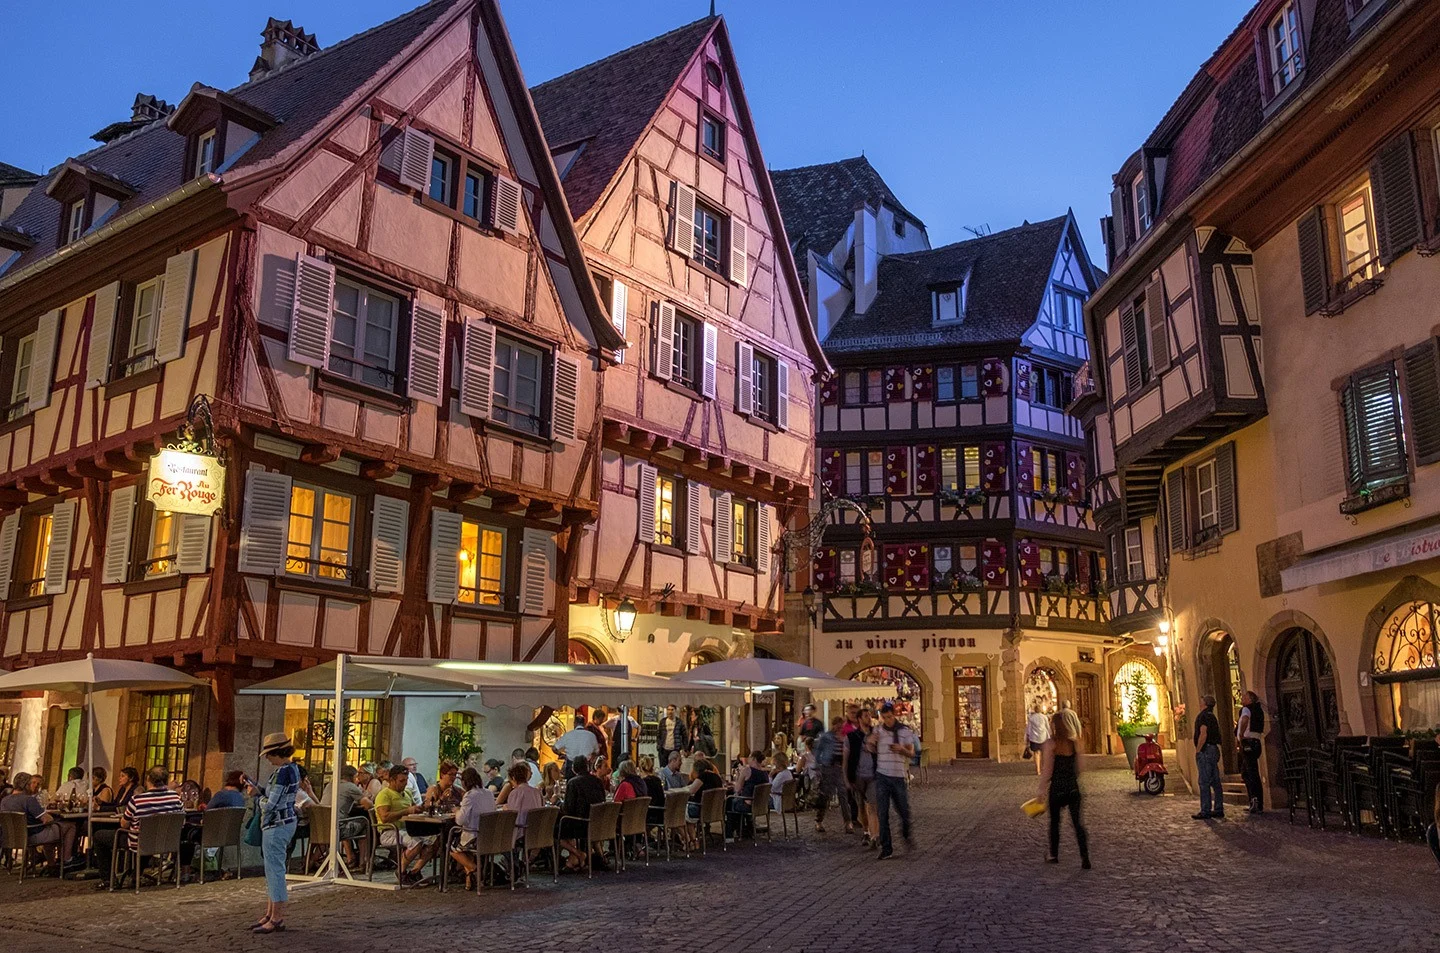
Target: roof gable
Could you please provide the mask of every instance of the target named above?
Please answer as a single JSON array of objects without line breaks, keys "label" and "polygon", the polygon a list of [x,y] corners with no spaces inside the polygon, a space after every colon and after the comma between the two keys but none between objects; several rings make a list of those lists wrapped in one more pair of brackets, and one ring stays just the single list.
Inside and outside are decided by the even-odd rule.
[{"label": "roof gable", "polygon": [[903,205],[864,155],[839,161],[770,172],[777,198],[791,242],[797,247],[809,247],[826,256],[833,250],[852,223],[854,209],[863,203],[875,207],[885,204],[898,211],[922,228],[924,223]]}]

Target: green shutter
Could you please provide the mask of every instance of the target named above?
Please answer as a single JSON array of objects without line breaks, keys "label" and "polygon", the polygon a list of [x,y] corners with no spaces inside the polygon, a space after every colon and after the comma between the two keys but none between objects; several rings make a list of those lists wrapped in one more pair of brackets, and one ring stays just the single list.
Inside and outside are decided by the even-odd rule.
[{"label": "green shutter", "polygon": [[1436,340],[1432,338],[1410,349],[1405,354],[1406,395],[1410,427],[1417,464],[1422,465],[1440,460],[1440,370],[1437,366]]},{"label": "green shutter", "polygon": [[1124,366],[1127,391],[1132,393],[1140,388],[1142,384],[1141,368],[1138,337],[1134,313],[1132,308],[1127,306],[1121,313],[1121,327],[1124,356]]},{"label": "green shutter", "polygon": [[1384,365],[1355,375],[1342,396],[1346,417],[1346,433],[1349,456],[1349,473],[1352,489],[1403,475],[1407,470],[1400,415],[1397,374],[1394,365]]},{"label": "green shutter", "polygon": [[1236,488],[1235,443],[1231,440],[1219,448],[1216,455],[1215,464],[1217,495],[1217,512],[1220,531],[1224,535],[1234,532],[1238,529],[1238,508]]},{"label": "green shutter", "polygon": [[1370,172],[1376,213],[1380,257],[1383,264],[1388,265],[1422,239],[1422,215],[1417,173],[1410,133],[1407,131],[1381,148],[1372,163]]},{"label": "green shutter", "polygon": [[1311,314],[1321,309],[1329,300],[1328,253],[1325,237],[1324,210],[1317,207],[1302,217],[1297,226],[1301,277],[1306,315]]}]

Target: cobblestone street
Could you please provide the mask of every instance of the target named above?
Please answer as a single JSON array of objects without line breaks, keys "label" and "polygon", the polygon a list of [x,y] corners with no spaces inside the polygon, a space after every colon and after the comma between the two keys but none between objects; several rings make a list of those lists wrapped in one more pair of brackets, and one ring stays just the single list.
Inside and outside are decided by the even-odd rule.
[{"label": "cobblestone street", "polygon": [[[728,852],[595,877],[539,881],[532,890],[475,895],[424,890],[391,894],[331,887],[297,889],[284,937],[253,937],[244,931],[263,903],[261,878],[109,896],[83,885],[0,877],[6,949],[12,951],[135,951],[384,948],[399,930],[421,947],[483,944],[484,949],[782,950],[1110,950],[1419,951],[1440,949],[1440,875],[1424,847],[1289,826],[1283,812],[1210,824],[1189,820],[1195,803],[1183,794],[1155,799],[1135,794],[1127,772],[1094,770],[1085,777],[1095,870],[1081,871],[1067,826],[1059,866],[1043,864],[1044,820],[1026,820],[1017,806],[1034,788],[1026,767],[984,765],[939,770],[914,794],[918,851],[881,864],[842,833],[814,834],[807,820],[801,842],[732,846]],[[454,941],[436,941],[440,931],[453,931]]]}]

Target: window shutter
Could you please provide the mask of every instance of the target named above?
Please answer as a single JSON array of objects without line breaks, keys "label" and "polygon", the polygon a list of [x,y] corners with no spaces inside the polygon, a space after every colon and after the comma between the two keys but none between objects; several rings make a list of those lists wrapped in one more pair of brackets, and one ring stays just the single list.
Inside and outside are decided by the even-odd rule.
[{"label": "window shutter", "polygon": [[92,389],[108,381],[111,362],[114,329],[119,293],[119,281],[106,285],[96,293],[93,311],[86,371],[86,389]]},{"label": "window shutter", "polygon": [[783,430],[788,429],[789,407],[789,375],[790,367],[787,361],[777,361],[777,383],[776,416],[777,426]]},{"label": "window shutter", "polygon": [[1015,467],[1016,479],[1016,488],[1023,494],[1032,494],[1037,487],[1035,464],[1032,443],[1016,440],[1015,445],[1016,463]]},{"label": "window shutter", "polygon": [[45,314],[39,319],[34,341],[34,347],[27,391],[27,404],[29,412],[48,406],[51,396],[59,331],[60,311],[56,309]]},{"label": "window shutter", "polygon": [[[914,449],[914,493],[918,495],[927,495],[935,493],[940,478],[939,459],[939,448],[935,445],[916,445]],[[827,483],[822,470],[822,487]]]},{"label": "window shutter", "polygon": [[368,584],[373,591],[392,593],[403,593],[406,548],[408,540],[408,502],[391,497],[376,495],[373,504],[371,535],[371,563]]},{"label": "window shutter", "polygon": [[398,174],[401,183],[416,189],[423,194],[428,194],[435,149],[435,141],[431,136],[411,127],[406,127],[402,134],[402,140],[400,166]]},{"label": "window shutter", "polygon": [[673,303],[662,301],[657,304],[653,368],[653,372],[656,377],[666,380],[672,379],[674,371],[674,343],[676,320],[676,310]]},{"label": "window shutter", "polygon": [[462,412],[474,418],[485,419],[490,416],[493,396],[493,367],[496,337],[495,327],[479,317],[466,317],[462,348],[463,355],[460,394],[460,406]]},{"label": "window shutter", "polygon": [[44,592],[48,595],[65,593],[68,585],[68,574],[75,527],[76,501],[70,500],[57,503],[52,511],[50,543],[44,573]]},{"label": "window shutter", "polygon": [[412,398],[437,406],[441,405],[443,394],[446,320],[443,310],[417,300],[411,308],[411,329],[406,392]]},{"label": "window shutter", "polygon": [[335,272],[334,265],[302,253],[297,256],[294,294],[288,352],[289,359],[300,364],[323,369],[328,365],[332,330]]},{"label": "window shutter", "polygon": [[238,568],[240,572],[273,575],[283,572],[287,545],[292,481],[290,477],[283,474],[260,470],[252,470],[247,474]]},{"label": "window shutter", "polygon": [[767,575],[771,572],[772,542],[771,519],[771,506],[766,503],[759,503],[756,507],[756,565],[757,571],[762,577]]},{"label": "window shutter", "polygon": [[695,242],[694,225],[696,195],[694,190],[678,182],[673,182],[671,194],[671,219],[669,233],[669,243],[672,249],[689,258],[693,255]]},{"label": "window shutter", "polygon": [[1220,532],[1226,534],[1235,532],[1238,528],[1238,508],[1236,478],[1235,449],[1234,440],[1221,445],[1217,452],[1215,462],[1218,519]]},{"label": "window shutter", "polygon": [[1146,309],[1152,366],[1157,373],[1168,368],[1170,363],[1169,339],[1167,329],[1165,294],[1161,280],[1155,280],[1146,288]]},{"label": "window shutter", "polygon": [[552,439],[564,443],[573,443],[577,438],[580,364],[575,359],[557,352],[554,357],[554,375],[552,391]]},{"label": "window shutter", "polygon": [[706,323],[703,328],[702,383],[702,396],[712,399],[716,397],[717,389],[718,345],[718,330],[715,325]]},{"label": "window shutter", "polygon": [[1317,207],[1300,219],[1297,228],[1301,277],[1306,314],[1312,314],[1321,309],[1328,301],[1330,289],[1328,274],[1329,265],[1325,234],[1324,209]]},{"label": "window shutter", "polygon": [[[628,287],[616,278],[612,281],[610,311],[613,325],[622,338],[626,338],[628,313]],[[616,362],[624,364],[625,348],[616,351]]]},{"label": "window shutter", "polygon": [[748,227],[737,219],[732,217],[730,223],[730,250],[729,277],[731,281],[741,286],[748,285]]},{"label": "window shutter", "polygon": [[1364,456],[1361,421],[1361,413],[1357,403],[1354,382],[1343,388],[1341,399],[1344,421],[1346,452],[1346,474],[1347,484],[1352,488],[1357,487],[1364,482]]},{"label": "window shutter", "polygon": [[707,491],[705,487],[693,482],[687,481],[685,488],[686,512],[685,550],[689,553],[698,555],[701,551],[701,501]]},{"label": "window shutter", "polygon": [[1066,488],[1071,502],[1078,502],[1084,499],[1085,491],[1085,466],[1084,457],[1080,454],[1072,452],[1065,454],[1066,476]]},{"label": "window shutter", "polygon": [[162,289],[162,294],[157,324],[155,361],[160,364],[177,359],[182,356],[188,331],[197,253],[194,249],[170,257],[167,262]]},{"label": "window shutter", "polygon": [[553,537],[547,530],[527,529],[523,532],[521,564],[522,579],[519,604],[520,612],[527,615],[542,615],[551,608],[550,589]]},{"label": "window shutter", "polygon": [[179,518],[177,555],[176,562],[178,572],[182,574],[197,574],[207,572],[210,567],[211,537],[213,519],[211,515],[203,514],[181,514]]},{"label": "window shutter", "polygon": [[1169,537],[1169,548],[1172,553],[1189,550],[1189,542],[1186,531],[1185,482],[1183,471],[1176,470],[1166,477],[1166,499],[1167,533]]},{"label": "window shutter", "polygon": [[1133,308],[1127,306],[1121,313],[1121,328],[1123,344],[1125,377],[1128,392],[1134,393],[1141,385],[1141,371],[1137,328],[1136,328]]},{"label": "window shutter", "polygon": [[504,176],[496,175],[494,179],[492,202],[492,224],[500,230],[510,234],[518,234],[520,227],[521,212],[523,196],[521,186],[515,181]]},{"label": "window shutter", "polygon": [[462,517],[458,513],[432,508],[431,519],[431,534],[428,573],[427,598],[430,603],[453,604],[459,600],[459,554],[462,532]]},{"label": "window shutter", "polygon": [[1424,343],[1405,351],[1406,396],[1409,410],[1410,424],[1417,464],[1423,465],[1440,460],[1440,373],[1437,369],[1437,355],[1436,340],[1432,338]]},{"label": "window shutter", "polygon": [[1396,373],[1393,365],[1385,365],[1356,376],[1352,389],[1358,412],[1362,481],[1369,482],[1399,476],[1405,472],[1406,466],[1399,413]]},{"label": "window shutter", "polygon": [[733,553],[733,519],[732,496],[729,492],[722,492],[715,497],[713,538],[714,546],[713,554],[715,562],[730,563]]},{"label": "window shutter", "polygon": [[8,599],[8,592],[11,584],[14,565],[14,559],[21,516],[19,512],[13,512],[5,517],[0,524],[0,600]]},{"label": "window shutter", "polygon": [[1423,232],[1421,202],[1411,134],[1407,131],[1381,148],[1371,165],[1370,175],[1373,188],[1381,263],[1388,265],[1421,240]]},{"label": "window shutter", "polygon": [[637,535],[640,542],[644,544],[654,543],[656,536],[656,520],[657,472],[655,467],[641,463],[637,471],[637,496],[638,518]]},{"label": "window shutter", "polygon": [[889,446],[885,452],[885,490],[888,495],[897,496],[908,496],[910,491],[910,448],[906,446]]},{"label": "window shutter", "polygon": [[1119,256],[1126,249],[1125,234],[1126,204],[1126,191],[1124,187],[1117,187],[1112,190],[1111,200],[1112,204],[1112,244],[1111,251],[1112,259]]},{"label": "window shutter", "polygon": [[111,491],[107,523],[104,560],[101,583],[108,584],[127,582],[136,509],[137,485],[116,488]]},{"label": "window shutter", "polygon": [[738,413],[749,414],[754,412],[754,394],[753,385],[754,363],[754,347],[750,344],[739,340],[737,344],[737,357],[736,376],[737,386],[736,409]]}]

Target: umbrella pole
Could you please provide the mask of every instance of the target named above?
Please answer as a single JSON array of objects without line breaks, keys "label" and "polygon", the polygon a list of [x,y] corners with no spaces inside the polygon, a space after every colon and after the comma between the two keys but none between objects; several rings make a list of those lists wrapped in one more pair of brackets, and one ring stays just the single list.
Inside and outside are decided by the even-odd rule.
[{"label": "umbrella pole", "polygon": [[85,740],[86,750],[86,791],[87,817],[86,821],[87,833],[87,870],[93,869],[94,843],[93,815],[94,809],[94,730],[93,689],[87,686],[85,710],[86,736]]}]

